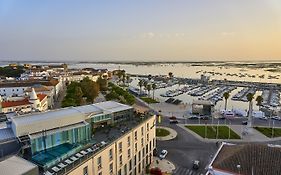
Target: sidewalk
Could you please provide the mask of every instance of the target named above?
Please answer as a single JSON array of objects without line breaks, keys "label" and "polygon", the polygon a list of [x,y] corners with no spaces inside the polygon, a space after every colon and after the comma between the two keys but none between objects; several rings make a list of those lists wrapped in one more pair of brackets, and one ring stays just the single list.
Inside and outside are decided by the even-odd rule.
[{"label": "sidewalk", "polygon": [[158,167],[163,173],[172,174],[172,173],[175,169],[175,165],[169,161],[165,159],[160,160],[158,157],[153,157],[153,162],[151,164],[150,168],[153,168]]},{"label": "sidewalk", "polygon": [[161,126],[157,126],[157,128],[162,128],[167,130],[171,133],[167,136],[163,137],[156,137],[156,139],[160,141],[164,141],[171,140],[177,137],[177,132],[173,129],[166,127]]}]

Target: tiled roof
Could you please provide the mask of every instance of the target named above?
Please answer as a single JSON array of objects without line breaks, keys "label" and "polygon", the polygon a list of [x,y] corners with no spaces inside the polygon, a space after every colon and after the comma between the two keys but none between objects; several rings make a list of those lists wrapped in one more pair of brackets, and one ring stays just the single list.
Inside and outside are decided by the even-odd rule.
[{"label": "tiled roof", "polygon": [[[39,92],[48,91],[52,90],[53,88],[49,86],[41,86],[39,87],[33,87],[35,91],[35,92]],[[27,88],[25,92],[31,92],[32,90],[32,88],[28,88],[28,90]]]},{"label": "tiled roof", "polygon": [[43,94],[37,94],[37,96],[41,103],[42,99],[43,101],[45,97],[46,99],[47,95]]},{"label": "tiled roof", "polygon": [[16,81],[6,82],[0,82],[0,86],[1,88],[4,87],[26,87],[30,86],[29,87],[33,86],[37,84],[39,84],[47,86],[54,86],[58,84],[59,82],[59,81],[55,79],[51,79],[51,80],[44,81],[40,80],[35,80],[37,81],[31,80]]},{"label": "tiled roof", "polygon": [[27,98],[26,99],[18,101],[3,101],[2,103],[2,107],[5,108],[10,107],[21,106],[31,104],[33,104],[29,102]]},{"label": "tiled roof", "polygon": [[[242,145],[224,145],[212,164],[213,169],[239,174],[248,175],[256,174],[261,175],[272,174],[281,174],[281,168],[280,164],[281,160],[281,147],[274,147],[263,144],[244,144]],[[237,167],[237,165],[240,165],[240,171]]]}]

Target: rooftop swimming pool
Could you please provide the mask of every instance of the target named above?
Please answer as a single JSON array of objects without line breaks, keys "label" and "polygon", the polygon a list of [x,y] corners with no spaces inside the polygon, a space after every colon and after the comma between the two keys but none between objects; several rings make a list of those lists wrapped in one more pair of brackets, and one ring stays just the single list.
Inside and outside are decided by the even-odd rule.
[{"label": "rooftop swimming pool", "polygon": [[69,144],[70,143],[65,143],[49,149],[47,149],[38,153],[33,156],[32,157],[32,161],[37,164],[43,167],[48,167],[58,162],[72,154],[76,152],[81,146],[77,145]]}]

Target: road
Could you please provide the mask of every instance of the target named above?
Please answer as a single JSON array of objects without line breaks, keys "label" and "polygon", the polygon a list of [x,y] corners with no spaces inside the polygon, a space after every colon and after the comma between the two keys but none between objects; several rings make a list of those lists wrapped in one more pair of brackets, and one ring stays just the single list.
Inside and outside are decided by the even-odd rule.
[{"label": "road", "polygon": [[[174,140],[166,141],[157,141],[157,149],[161,151],[163,149],[169,150],[168,151],[167,159],[175,164],[176,168],[174,172],[175,175],[184,175],[189,174],[196,175],[205,174],[207,170],[207,167],[218,148],[217,143],[211,143],[203,142],[199,140],[191,134],[188,133],[183,129],[174,124],[170,124],[168,117],[163,117],[160,125],[163,126],[169,127],[177,131],[178,135]],[[212,120],[202,120],[178,119],[179,123],[194,124],[199,124],[199,122],[203,125],[206,121],[209,125],[213,122],[215,124],[220,124],[225,125],[223,124],[241,125],[242,121],[245,121],[246,119],[237,118],[230,120],[229,119],[223,120],[216,119]],[[268,121],[259,119],[254,119],[254,125],[265,126],[269,126],[270,122],[272,127],[273,120]],[[192,160],[200,160],[200,169],[196,170],[192,170]],[[264,143],[281,144],[281,141],[271,141]],[[281,125],[281,121],[275,121],[274,124],[276,127]]]},{"label": "road", "polygon": [[[192,135],[187,133],[186,131],[174,124],[169,124],[168,118],[163,118],[161,126],[167,126],[177,131],[178,135],[174,140],[166,141],[157,141],[157,146],[158,150],[166,149],[168,152],[167,159],[175,164],[176,168],[174,175],[184,175],[189,174],[198,175],[206,173],[206,167],[217,150],[218,148],[215,143],[206,143],[200,141]],[[192,170],[192,164],[193,160],[200,160],[200,168],[197,170]]]}]

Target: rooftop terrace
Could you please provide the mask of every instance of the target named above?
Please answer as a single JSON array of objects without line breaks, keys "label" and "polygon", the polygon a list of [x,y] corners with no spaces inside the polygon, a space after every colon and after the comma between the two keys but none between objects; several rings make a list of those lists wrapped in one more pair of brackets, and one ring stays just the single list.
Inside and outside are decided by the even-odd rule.
[{"label": "rooftop terrace", "polygon": [[[47,168],[43,171],[40,172],[46,175],[56,174],[63,174],[70,171],[73,167],[77,167],[77,166],[90,158],[101,151],[106,147],[111,144],[116,140],[127,133],[140,124],[153,117],[154,116],[148,115],[139,116],[141,115],[135,115],[135,117],[129,120],[123,122],[112,127],[108,126],[101,128],[98,129],[94,134],[94,135],[89,143],[86,143],[77,149],[66,157],[62,160],[57,160],[54,165]],[[53,152],[52,154],[58,154]]]}]

